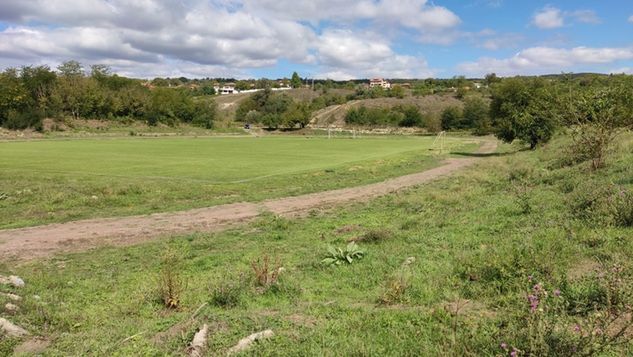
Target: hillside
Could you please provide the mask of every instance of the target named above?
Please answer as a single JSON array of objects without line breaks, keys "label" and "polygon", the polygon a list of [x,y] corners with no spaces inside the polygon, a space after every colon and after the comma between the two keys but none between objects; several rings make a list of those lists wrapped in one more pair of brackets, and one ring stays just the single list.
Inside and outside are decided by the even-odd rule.
[{"label": "hillside", "polygon": [[318,111],[314,113],[310,123],[311,127],[328,127],[326,126],[343,127],[345,124],[344,120],[346,114],[349,109],[364,106],[370,108],[389,108],[401,105],[416,105],[424,115],[439,116],[444,109],[451,106],[457,106],[461,107],[464,104],[459,100],[451,96],[430,95],[432,96],[397,98],[382,98],[359,100],[351,101],[341,105],[333,105]]}]

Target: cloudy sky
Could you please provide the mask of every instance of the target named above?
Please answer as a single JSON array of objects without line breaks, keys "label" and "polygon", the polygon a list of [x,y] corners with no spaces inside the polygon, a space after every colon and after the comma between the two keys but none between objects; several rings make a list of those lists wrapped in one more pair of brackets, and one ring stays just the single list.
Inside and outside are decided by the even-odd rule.
[{"label": "cloudy sky", "polygon": [[374,77],[405,78],[450,77],[455,75],[480,76],[492,72],[502,75],[572,72],[633,73],[633,0],[435,0],[41,0],[0,0],[0,68],[32,64],[47,64],[53,67],[68,59],[75,59],[87,65],[96,63],[107,64],[120,74],[146,78],[158,76],[268,78],[287,77],[295,70],[307,77],[341,79]]}]

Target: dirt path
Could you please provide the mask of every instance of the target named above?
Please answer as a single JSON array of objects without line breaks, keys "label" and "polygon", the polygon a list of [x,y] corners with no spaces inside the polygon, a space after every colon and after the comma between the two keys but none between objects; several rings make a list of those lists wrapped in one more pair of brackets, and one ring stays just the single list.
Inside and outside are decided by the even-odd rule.
[{"label": "dirt path", "polygon": [[[312,209],[332,206],[351,201],[361,201],[388,194],[401,189],[414,186],[440,178],[473,164],[478,159],[474,158],[447,159],[442,166],[422,172],[399,177],[373,184],[286,198],[268,200],[258,203],[238,203],[185,211],[126,217],[84,220],[58,224],[0,231],[0,260],[29,260],[49,257],[58,253],[82,251],[105,245],[133,245],[156,237],[200,231],[219,231],[253,219],[266,211],[283,216],[294,216],[304,214]],[[477,152],[482,153],[490,153],[496,149],[496,142],[485,142]]]}]

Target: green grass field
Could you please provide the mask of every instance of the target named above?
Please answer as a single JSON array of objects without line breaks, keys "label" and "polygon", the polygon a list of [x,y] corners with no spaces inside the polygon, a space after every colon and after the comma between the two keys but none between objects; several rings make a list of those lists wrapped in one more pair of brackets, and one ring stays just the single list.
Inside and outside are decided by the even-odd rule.
[{"label": "green grass field", "polygon": [[[586,162],[570,166],[559,163],[567,141],[563,138],[534,153],[509,146],[501,147],[501,153],[449,178],[372,201],[315,213],[311,216],[293,221],[268,215],[251,224],[222,233],[180,236],[126,248],[110,247],[15,267],[5,262],[0,272],[20,274],[27,282],[26,288],[9,290],[23,295],[22,310],[10,319],[51,342],[45,355],[180,355],[204,322],[210,326],[208,355],[223,355],[244,336],[270,328],[276,336],[253,347],[249,355],[434,356],[508,356],[514,347],[519,355],[579,355],[624,356],[633,354],[631,329],[610,343],[617,330],[630,324],[630,303],[633,290],[633,199],[627,204],[623,197],[633,198],[632,138],[628,135],[619,149],[610,154],[607,168],[593,173]],[[185,283],[178,310],[165,309],[157,292],[162,256],[171,250],[179,253],[182,260],[171,266]],[[333,268],[321,265],[329,246],[344,247],[348,240],[371,233],[375,241],[358,243],[366,254],[362,259]],[[267,255],[278,258],[284,269],[277,283],[266,289],[256,286],[251,263]],[[21,342],[13,339],[0,340],[0,352],[8,353]],[[537,307],[532,311],[528,295],[539,294]],[[415,257],[413,264],[403,266],[408,257]]]},{"label": "green grass field", "polygon": [[[364,184],[403,174],[420,171],[435,165],[441,157],[430,150],[434,137],[402,137],[346,139],[294,137],[183,138],[131,138],[0,142],[0,193],[4,198],[0,203],[0,229],[93,217],[116,216],[185,209],[231,202],[259,200]],[[471,139],[449,139],[445,140],[446,150],[471,150],[476,147]]]}]

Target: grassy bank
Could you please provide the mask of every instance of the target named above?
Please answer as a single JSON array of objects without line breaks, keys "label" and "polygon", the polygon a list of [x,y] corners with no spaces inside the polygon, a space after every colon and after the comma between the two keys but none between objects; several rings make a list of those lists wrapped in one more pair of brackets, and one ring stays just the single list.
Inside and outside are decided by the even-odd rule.
[{"label": "grassy bank", "polygon": [[[136,138],[24,141],[0,143],[0,194],[0,229],[96,217],[119,216],[186,209],[233,202],[262,200],[364,184],[422,170],[437,165],[441,157],[430,151],[434,137],[370,137],[354,140],[275,136],[258,138],[251,137],[235,138]],[[446,150],[473,150],[476,146],[468,139],[446,139]]]},{"label": "grassy bank", "polygon": [[[621,137],[622,146],[610,156],[608,167],[600,171],[590,171],[587,162],[567,167],[560,162],[567,141],[562,137],[538,152],[520,151],[518,147],[504,146],[502,152],[453,177],[401,193],[331,211],[315,212],[309,217],[293,221],[267,216],[248,226],[217,234],[199,234],[167,239],[130,248],[106,248],[11,268],[6,261],[0,272],[20,274],[27,282],[26,288],[15,291],[25,296],[21,311],[11,319],[51,342],[46,354],[55,355],[169,355],[181,353],[202,323],[210,324],[209,355],[222,355],[242,337],[271,327],[275,337],[255,346],[251,353],[265,355],[508,355],[516,348],[518,355],[575,355],[588,352],[600,355],[627,355],[633,353],[630,328],[617,337],[618,329],[629,325],[633,249],[632,229],[626,219],[626,204],[621,200],[633,190],[631,136]],[[184,283],[178,309],[165,309],[157,290],[162,258],[169,252],[181,257],[170,265]],[[366,255],[361,259],[334,267],[321,264],[329,246],[343,247],[354,238]],[[284,268],[276,283],[258,286],[251,264],[266,256]],[[4,339],[0,348],[9,352],[19,341]],[[606,327],[605,323],[611,317],[616,322]]]}]

